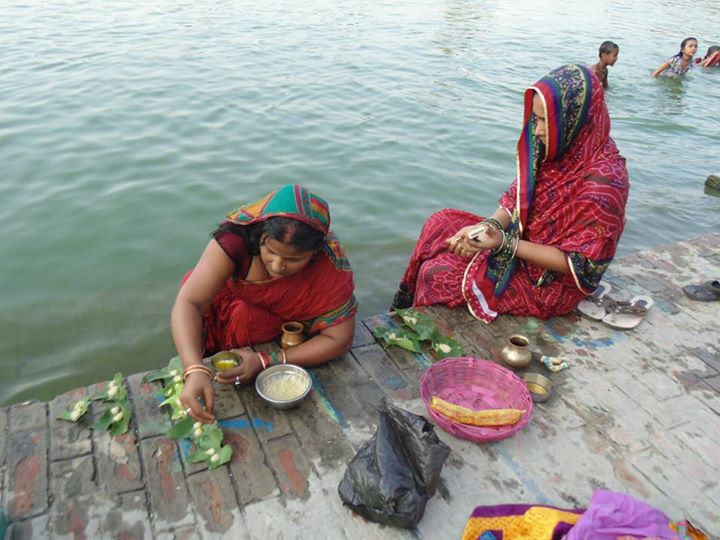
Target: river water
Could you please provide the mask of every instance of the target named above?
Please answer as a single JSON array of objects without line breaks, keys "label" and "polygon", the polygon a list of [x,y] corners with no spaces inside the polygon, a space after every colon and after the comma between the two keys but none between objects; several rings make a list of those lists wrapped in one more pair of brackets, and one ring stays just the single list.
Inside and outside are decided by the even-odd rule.
[{"label": "river water", "polygon": [[701,52],[719,40],[720,4],[714,1],[625,0],[594,2],[575,0],[502,1],[498,0],[278,0],[274,2],[159,0],[8,0],[0,4],[0,161],[3,171],[0,188],[0,405],[31,398],[40,399],[111,376],[117,369],[125,374],[165,364],[173,353],[168,315],[182,274],[195,263],[211,231],[229,209],[262,196],[278,184],[293,181],[309,186],[331,202],[335,229],[351,254],[363,316],[386,309],[425,216],[447,205],[488,214],[513,177],[523,89],[560,63],[595,63],[599,42],[610,38],[621,45],[620,59],[611,72],[607,100],[613,121],[613,135],[628,163],[632,186],[620,255],[719,229],[720,200],[703,194],[704,178],[720,170],[717,110],[720,99],[720,70],[697,70],[683,82],[651,79],[650,72],[676,51],[686,35],[698,36]]}]

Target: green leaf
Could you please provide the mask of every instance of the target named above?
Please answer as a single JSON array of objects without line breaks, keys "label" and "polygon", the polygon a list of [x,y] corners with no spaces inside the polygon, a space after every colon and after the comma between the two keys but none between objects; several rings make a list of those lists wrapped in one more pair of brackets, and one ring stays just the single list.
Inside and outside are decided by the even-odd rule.
[{"label": "green leaf", "polygon": [[414,330],[418,335],[420,340],[431,341],[437,330],[433,318],[427,314],[421,313],[411,308],[395,310],[400,317],[405,325]]},{"label": "green leaf", "polygon": [[201,449],[191,454],[187,457],[187,461],[190,463],[196,463],[200,462],[205,461],[208,457],[206,453],[206,450]]},{"label": "green leaf", "polygon": [[166,433],[166,435],[168,438],[177,440],[189,437],[192,431],[195,420],[188,416],[182,420],[174,424]]},{"label": "green leaf", "polygon": [[172,375],[170,375],[170,370],[167,368],[162,368],[162,369],[155,371],[149,373],[144,376],[142,380],[143,383],[150,382],[172,378]]},{"label": "green leaf", "polygon": [[223,440],[223,432],[217,426],[213,427],[212,425],[206,425],[204,428],[203,434],[195,440],[196,444],[201,448],[205,449],[210,448],[219,448]]},{"label": "green leaf", "polygon": [[218,452],[219,460],[213,463],[211,458],[209,461],[209,468],[213,469],[218,467],[230,461],[232,457],[233,451],[231,446],[226,445],[221,447]]},{"label": "green leaf", "polygon": [[107,430],[113,421],[113,415],[109,407],[104,410],[102,415],[91,425],[91,429],[98,430],[102,431]]},{"label": "green leaf", "polygon": [[[115,415],[113,415],[113,421],[110,427],[110,432],[113,436],[123,434],[127,432],[129,427],[129,423],[131,418],[131,410],[127,402],[124,402],[116,404],[121,408],[122,417],[119,421],[114,419]],[[110,408],[112,414],[112,405]]]},{"label": "green leaf", "polygon": [[77,422],[87,411],[90,400],[90,398],[85,398],[75,402],[69,403],[66,408],[66,409],[56,418],[73,422]]},{"label": "green leaf", "polygon": [[389,330],[384,334],[383,339],[389,345],[394,345],[415,352],[421,352],[420,340],[418,335],[414,332],[406,328],[397,328]]},{"label": "green leaf", "polygon": [[453,339],[438,334],[433,341],[431,346],[440,358],[445,358],[459,356],[463,356],[464,352],[460,343]]}]

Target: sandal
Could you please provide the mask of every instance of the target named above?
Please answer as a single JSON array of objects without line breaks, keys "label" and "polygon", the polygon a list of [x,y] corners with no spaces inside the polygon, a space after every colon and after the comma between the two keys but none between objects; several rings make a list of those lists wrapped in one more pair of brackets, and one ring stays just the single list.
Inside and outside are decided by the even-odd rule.
[{"label": "sandal", "polygon": [[584,299],[578,304],[577,309],[579,312],[594,320],[602,320],[607,312],[605,306],[606,298],[611,289],[611,285],[607,282],[601,281],[593,294]]},{"label": "sandal", "polygon": [[602,321],[612,327],[620,329],[630,329],[634,328],[640,324],[647,312],[654,304],[653,299],[647,296],[639,295],[634,297],[629,301],[615,301],[609,298],[605,302],[605,308],[608,312],[602,319]]},{"label": "sandal", "polygon": [[701,285],[687,285],[682,288],[683,292],[691,299],[703,302],[720,301],[720,281],[714,280],[705,282]]}]

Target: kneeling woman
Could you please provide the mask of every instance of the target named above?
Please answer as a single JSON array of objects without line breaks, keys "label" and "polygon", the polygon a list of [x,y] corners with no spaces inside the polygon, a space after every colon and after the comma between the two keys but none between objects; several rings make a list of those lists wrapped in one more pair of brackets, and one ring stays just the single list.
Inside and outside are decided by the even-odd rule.
[{"label": "kneeling woman", "polygon": [[583,66],[567,65],[552,71],[524,93],[524,126],[517,147],[518,177],[500,199],[500,205],[491,218],[485,219],[465,211],[445,209],[429,217],[423,228],[393,304],[398,307],[444,304],[454,307],[465,304],[476,318],[489,323],[500,313],[548,318],[570,312],[585,297],[594,291],[613,257],[624,226],[624,213],[628,192],[628,178],[625,163],[610,135],[610,121],[601,84],[596,75]]},{"label": "kneeling woman", "polygon": [[[306,366],[322,364],[346,352],[352,344],[356,307],[352,270],[337,237],[329,230],[330,220],[329,208],[323,199],[297,185],[284,185],[256,203],[241,207],[229,214],[227,219],[215,232],[193,271],[186,276],[172,311],[172,332],[176,348],[185,367],[185,385],[181,400],[191,416],[206,423],[213,420],[214,393],[209,373],[191,366],[201,365],[203,356],[217,351],[244,347],[278,338],[283,322],[300,321],[312,338],[291,350],[259,355],[248,348],[237,351],[243,360],[237,368],[218,374],[219,381],[226,384],[250,382],[259,372],[273,363],[285,362]],[[199,398],[206,404],[202,408]]]}]

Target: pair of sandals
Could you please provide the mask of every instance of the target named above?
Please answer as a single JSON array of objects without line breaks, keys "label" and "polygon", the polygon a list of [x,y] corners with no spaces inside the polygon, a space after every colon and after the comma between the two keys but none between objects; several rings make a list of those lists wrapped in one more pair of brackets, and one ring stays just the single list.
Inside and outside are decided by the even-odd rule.
[{"label": "pair of sandals", "polygon": [[687,285],[682,288],[683,292],[690,298],[694,300],[705,302],[720,301],[720,280],[711,280],[713,281],[708,281],[700,285]]},{"label": "pair of sandals", "polygon": [[654,304],[654,300],[648,296],[638,294],[628,301],[619,301],[610,297],[611,285],[601,281],[594,293],[580,302],[577,308],[584,315],[595,320],[600,320],[604,323],[614,328],[626,330],[634,328],[640,324],[649,310]]}]

